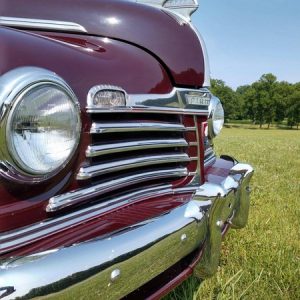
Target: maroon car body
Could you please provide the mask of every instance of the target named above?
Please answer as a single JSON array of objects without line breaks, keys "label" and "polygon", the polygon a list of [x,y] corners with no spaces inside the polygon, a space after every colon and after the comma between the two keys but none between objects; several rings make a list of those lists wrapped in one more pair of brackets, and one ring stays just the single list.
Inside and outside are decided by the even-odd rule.
[{"label": "maroon car body", "polygon": [[[0,98],[0,216],[0,299],[26,299],[44,295],[50,298],[69,297],[84,297],[104,299],[159,298],[193,273],[200,278],[211,276],[217,269],[222,236],[229,227],[241,228],[246,224],[249,206],[248,187],[253,171],[251,166],[239,163],[228,155],[217,158],[213,150],[214,122],[221,121],[216,112],[222,104],[208,90],[208,64],[203,41],[186,16],[168,6],[166,1],[74,0],[54,1],[29,0],[24,3],[14,0],[4,0],[0,5]],[[54,171],[38,176],[25,171],[10,148],[10,119],[16,108],[16,103],[22,102],[22,91],[35,83],[45,84],[45,78],[52,78],[68,90],[78,105],[81,124],[77,145],[68,160]],[[98,93],[124,97],[125,105],[108,108],[94,103]],[[41,126],[35,128],[39,133],[42,126],[31,123],[28,127]],[[23,130],[23,139],[30,145],[24,133],[28,128]]]}]

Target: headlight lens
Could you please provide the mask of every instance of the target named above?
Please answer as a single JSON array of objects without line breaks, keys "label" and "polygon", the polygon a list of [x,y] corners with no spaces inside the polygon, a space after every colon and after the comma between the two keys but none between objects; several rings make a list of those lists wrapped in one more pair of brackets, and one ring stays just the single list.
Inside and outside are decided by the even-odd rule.
[{"label": "headlight lens", "polygon": [[209,134],[210,138],[212,138],[218,135],[221,131],[223,127],[224,123],[224,110],[222,105],[220,101],[217,97],[213,97],[210,104],[209,109]]},{"label": "headlight lens", "polygon": [[35,83],[27,88],[20,94],[15,102],[7,124],[7,140],[12,157],[20,168],[28,174],[37,175],[45,175],[50,173],[65,165],[69,160],[77,147],[81,128],[80,116],[78,107],[74,100],[74,95],[65,87],[53,82]]}]

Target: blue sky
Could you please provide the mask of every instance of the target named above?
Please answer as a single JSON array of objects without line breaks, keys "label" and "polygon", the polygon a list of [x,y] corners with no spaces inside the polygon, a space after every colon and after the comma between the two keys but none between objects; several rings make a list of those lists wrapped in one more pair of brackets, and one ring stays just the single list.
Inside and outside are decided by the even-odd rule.
[{"label": "blue sky", "polygon": [[272,73],[277,76],[278,80],[284,80],[292,83],[300,81],[300,0],[199,0],[199,8],[192,18],[195,25],[199,30],[205,40],[210,60],[211,73],[212,77],[224,80],[228,85],[234,88],[240,85],[248,84],[258,80],[261,75],[267,73]]}]

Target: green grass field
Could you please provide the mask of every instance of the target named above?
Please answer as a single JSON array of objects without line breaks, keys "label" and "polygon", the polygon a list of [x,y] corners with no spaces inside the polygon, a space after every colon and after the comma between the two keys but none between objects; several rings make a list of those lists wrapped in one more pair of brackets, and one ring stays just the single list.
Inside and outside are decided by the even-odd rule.
[{"label": "green grass field", "polygon": [[252,164],[256,170],[252,182],[251,207],[248,226],[241,230],[231,230],[227,235],[223,243],[222,256],[218,273],[213,277],[199,284],[196,279],[190,278],[167,296],[165,300],[195,299],[193,300],[207,299],[300,299],[300,130],[278,130],[274,129],[266,130],[235,128],[225,128],[220,136],[215,141],[216,150],[218,154],[230,154],[240,161]]}]

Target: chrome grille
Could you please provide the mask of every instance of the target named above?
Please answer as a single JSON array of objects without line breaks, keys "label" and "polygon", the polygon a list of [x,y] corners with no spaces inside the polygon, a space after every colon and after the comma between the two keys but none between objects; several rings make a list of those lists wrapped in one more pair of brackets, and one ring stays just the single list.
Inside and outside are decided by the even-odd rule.
[{"label": "chrome grille", "polygon": [[180,113],[171,115],[151,113],[151,114],[120,112],[104,114],[91,113],[90,142],[85,152],[86,158],[77,175],[77,180],[81,183],[82,188],[53,197],[49,200],[49,204],[46,209],[50,213],[67,207],[80,205],[93,200],[99,201],[99,197],[104,201],[117,193],[130,193],[136,189],[140,190],[163,185],[183,182],[186,184],[194,179],[197,184],[199,183],[199,138],[196,128],[197,120],[195,116],[184,116]]},{"label": "chrome grille", "polygon": [[[188,165],[196,157],[190,157],[188,153],[189,143],[186,137],[186,132],[196,132],[196,127],[192,127],[184,126],[181,115],[148,114],[136,113],[116,113],[114,114],[91,114],[92,124],[90,129],[91,143],[86,150],[86,160],[85,165],[81,167],[77,175],[77,180],[83,181],[92,179],[101,186],[106,185],[108,178],[111,182],[111,189],[120,189],[120,184],[113,184],[114,180],[120,183],[120,177],[122,181],[121,187],[130,186],[136,183],[136,178],[139,178],[138,182],[146,182],[152,179],[170,178],[172,180],[188,176]],[[110,122],[115,119],[114,123]]]},{"label": "chrome grille", "polygon": [[208,104],[200,102],[195,104],[188,103],[187,96],[194,95],[201,97],[207,94],[207,89],[196,90],[175,88],[168,94],[127,95],[126,107],[120,107],[104,108],[95,106],[92,102],[88,102],[87,112],[90,116],[91,124],[89,132],[90,142],[85,151],[85,160],[76,176],[79,187],[75,190],[52,197],[49,201],[46,211],[51,212],[67,207],[100,202],[104,204],[117,195],[125,195],[140,190],[168,185],[174,188],[185,186],[198,186],[201,181],[201,168],[200,157],[204,159],[201,146],[201,122],[207,118],[208,112]]}]

